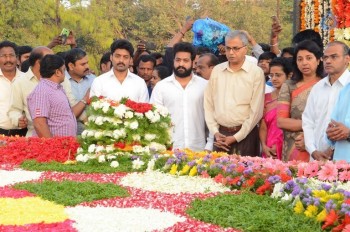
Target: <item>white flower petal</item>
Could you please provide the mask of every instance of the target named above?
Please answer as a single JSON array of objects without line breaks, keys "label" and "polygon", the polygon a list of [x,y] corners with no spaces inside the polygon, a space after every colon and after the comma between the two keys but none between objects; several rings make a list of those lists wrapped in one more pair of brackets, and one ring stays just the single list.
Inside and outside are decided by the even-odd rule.
[{"label": "white flower petal", "polygon": [[149,171],[144,173],[131,173],[127,175],[121,179],[120,184],[131,187],[139,188],[144,190],[153,191],[157,191],[165,193],[200,193],[217,192],[221,192],[230,191],[230,189],[216,182],[210,178],[204,178],[196,176],[195,177],[185,176],[176,176],[159,172],[160,171]]},{"label": "white flower petal", "polygon": [[116,208],[96,207],[94,208],[79,206],[72,208],[66,208],[65,210],[71,220],[77,221],[73,226],[80,232],[112,231],[135,232],[141,231],[139,232],[158,230],[162,230],[172,226],[178,222],[182,222],[186,220],[185,218],[173,214],[169,212],[162,212],[157,209],[131,208]]},{"label": "white flower petal", "polygon": [[39,179],[42,173],[43,172],[28,171],[20,170],[8,171],[4,170],[0,170],[0,187],[2,187],[8,185],[17,183],[22,182]]}]

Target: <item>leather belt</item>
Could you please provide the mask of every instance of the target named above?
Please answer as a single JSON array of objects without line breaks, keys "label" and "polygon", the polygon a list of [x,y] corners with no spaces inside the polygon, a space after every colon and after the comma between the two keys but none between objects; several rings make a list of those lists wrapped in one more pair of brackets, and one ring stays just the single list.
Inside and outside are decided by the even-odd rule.
[{"label": "leather belt", "polygon": [[235,133],[239,131],[242,127],[242,125],[238,126],[231,127],[227,127],[220,125],[219,126],[219,130],[220,130],[231,133]]}]

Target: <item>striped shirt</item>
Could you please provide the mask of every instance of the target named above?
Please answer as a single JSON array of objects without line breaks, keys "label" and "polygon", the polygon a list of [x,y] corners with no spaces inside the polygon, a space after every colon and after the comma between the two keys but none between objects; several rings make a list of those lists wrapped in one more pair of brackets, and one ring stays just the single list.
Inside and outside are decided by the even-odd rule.
[{"label": "striped shirt", "polygon": [[[31,94],[28,96],[27,101],[30,114],[33,120],[39,117],[44,117],[47,119],[47,123],[51,133],[54,136],[76,136],[77,126],[76,119],[69,104],[67,96],[61,84],[58,84],[47,79],[42,78]],[[33,136],[38,136],[35,130]]]}]

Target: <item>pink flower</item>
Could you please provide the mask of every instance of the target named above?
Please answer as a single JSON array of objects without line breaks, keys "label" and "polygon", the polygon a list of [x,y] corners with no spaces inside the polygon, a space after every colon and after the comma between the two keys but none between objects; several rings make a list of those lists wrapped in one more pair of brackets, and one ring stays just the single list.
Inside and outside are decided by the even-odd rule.
[{"label": "pink flower", "polygon": [[350,168],[350,164],[348,163],[346,162],[348,161],[342,160],[335,162],[335,164],[338,170],[340,169],[344,169],[345,170]]},{"label": "pink flower", "polygon": [[345,170],[339,173],[339,180],[342,181],[349,181],[350,179],[350,171],[346,170]]},{"label": "pink flower", "polygon": [[312,161],[314,162],[309,162],[306,166],[304,171],[304,175],[307,177],[314,177],[316,176],[319,169],[319,165],[317,161]]},{"label": "pink flower", "polygon": [[297,177],[303,177],[305,176],[304,172],[307,165],[307,163],[299,163],[297,166],[298,170],[297,175]]},{"label": "pink flower", "polygon": [[322,166],[320,171],[318,173],[318,179],[324,181],[334,181],[336,180],[338,175],[338,171],[336,167],[333,163],[329,162],[326,163],[326,164]]}]

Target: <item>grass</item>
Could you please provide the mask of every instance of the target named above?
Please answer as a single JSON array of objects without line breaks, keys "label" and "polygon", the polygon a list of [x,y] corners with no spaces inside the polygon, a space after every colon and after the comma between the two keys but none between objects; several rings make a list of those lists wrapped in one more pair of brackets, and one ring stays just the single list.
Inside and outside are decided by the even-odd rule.
[{"label": "grass", "polygon": [[266,196],[262,196],[251,193],[243,193],[238,195],[221,195],[203,200],[197,199],[191,203],[191,207],[187,209],[187,212],[190,216],[202,221],[218,225],[222,227],[230,227],[240,229],[245,232],[312,232],[322,231],[320,223],[318,223],[313,219],[308,218],[304,215],[294,214],[293,209],[282,203],[278,203],[276,200]]},{"label": "grass", "polygon": [[91,160],[85,163],[80,162],[73,164],[65,164],[57,162],[40,163],[34,160],[29,160],[25,161],[21,164],[21,168],[26,170],[37,171],[55,171],[59,172],[80,173],[107,173],[124,172],[128,172],[143,171],[147,168],[145,164],[143,168],[136,170],[132,170],[132,162],[130,157],[122,156],[118,156],[117,160],[119,163],[119,167],[115,168],[110,167],[110,162],[99,163],[97,160]]},{"label": "grass", "polygon": [[64,181],[60,182],[46,180],[42,182],[31,182],[21,183],[14,185],[15,190],[16,189],[26,190],[37,195],[46,200],[53,201],[59,204],[66,206],[74,206],[83,202],[90,202],[96,200],[118,197],[126,197],[130,195],[127,190],[117,185],[112,184],[108,183],[97,183],[89,181],[85,182]]}]

